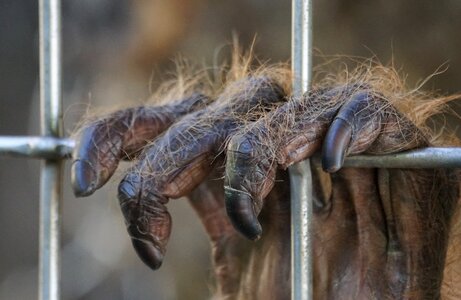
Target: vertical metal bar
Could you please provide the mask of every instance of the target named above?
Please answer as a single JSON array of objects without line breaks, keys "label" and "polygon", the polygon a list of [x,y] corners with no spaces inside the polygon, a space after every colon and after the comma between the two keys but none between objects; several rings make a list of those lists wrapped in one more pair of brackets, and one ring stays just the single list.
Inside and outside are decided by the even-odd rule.
[{"label": "vertical metal bar", "polygon": [[[310,167],[310,162],[306,160],[290,167],[291,205],[291,215],[292,271],[292,300],[308,300],[313,298],[312,256],[311,243],[312,195],[312,181]],[[300,98],[304,92],[308,90],[311,82],[312,56],[312,0],[293,0],[292,5],[292,58],[293,86],[293,95]]]},{"label": "vertical metal bar", "polygon": [[[61,83],[61,19],[60,15],[61,5],[60,0],[39,0],[39,9],[40,57],[40,90],[41,112],[41,132],[43,136],[60,137],[62,133]],[[40,244],[39,267],[39,300],[59,300],[59,279],[60,275],[59,262],[60,232],[60,210],[59,205],[61,193],[61,179],[62,171],[61,160],[47,160],[42,163],[40,189]]]}]

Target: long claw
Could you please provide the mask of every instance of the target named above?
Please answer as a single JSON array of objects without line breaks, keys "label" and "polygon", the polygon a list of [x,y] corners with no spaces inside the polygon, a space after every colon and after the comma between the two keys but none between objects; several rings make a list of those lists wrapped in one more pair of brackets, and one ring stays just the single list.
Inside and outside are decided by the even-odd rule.
[{"label": "long claw", "polygon": [[352,128],[350,124],[343,119],[337,118],[333,122],[329,129],[324,141],[322,153],[322,163],[323,169],[327,172],[335,172],[339,170],[342,166],[344,162],[345,155],[352,137]]},{"label": "long claw", "polygon": [[253,201],[251,197],[248,193],[225,186],[225,199],[227,213],[234,227],[235,228],[246,237],[252,240],[258,240],[262,233],[262,228],[258,220],[255,212],[253,206]]}]

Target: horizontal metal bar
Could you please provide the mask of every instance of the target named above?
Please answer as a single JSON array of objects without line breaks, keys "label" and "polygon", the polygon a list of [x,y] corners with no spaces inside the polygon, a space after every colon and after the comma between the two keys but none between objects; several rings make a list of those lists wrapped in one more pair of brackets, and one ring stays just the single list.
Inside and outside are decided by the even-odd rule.
[{"label": "horizontal metal bar", "polygon": [[[392,154],[382,155],[357,155],[346,157],[344,162],[343,167],[358,168],[461,168],[461,148],[455,147],[446,148],[440,147],[428,147],[414,150]],[[321,160],[322,158],[320,153],[316,153],[312,158],[315,164],[321,164]]]},{"label": "horizontal metal bar", "polygon": [[6,156],[23,157],[47,159],[51,159],[70,158],[72,150],[74,147],[74,141],[70,139],[63,139],[45,136],[32,136],[28,137],[16,136],[0,136],[0,156]]},{"label": "horizontal metal bar", "polygon": [[377,156],[371,155],[360,155],[348,157],[345,161],[344,166],[346,167],[383,168],[461,168],[461,148],[442,148],[431,147],[393,154]]},{"label": "horizontal metal bar", "polygon": [[[359,155],[347,157],[344,163],[344,167],[371,168],[461,168],[461,148],[457,147],[444,148],[442,147],[429,147],[395,154],[381,155]],[[19,136],[0,136],[0,156],[14,156],[47,159],[56,159],[71,158],[72,151],[75,146],[75,141],[68,138],[60,138],[33,136],[27,137]],[[321,159],[321,155],[318,153],[312,158],[318,163]]]}]

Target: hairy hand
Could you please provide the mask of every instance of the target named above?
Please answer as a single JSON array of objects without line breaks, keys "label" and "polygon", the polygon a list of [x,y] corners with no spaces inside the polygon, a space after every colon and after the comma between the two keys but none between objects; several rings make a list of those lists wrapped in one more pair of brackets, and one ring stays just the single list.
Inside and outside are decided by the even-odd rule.
[{"label": "hairy hand", "polygon": [[[423,268],[433,268],[435,280],[440,286],[443,263],[429,251],[424,250],[431,241],[421,235],[425,231],[433,239],[436,232],[440,234],[432,246],[443,252],[447,243],[447,228],[456,195],[450,190],[435,192],[430,179],[440,183],[447,181],[448,175],[435,175],[434,171],[341,170],[345,156],[362,153],[378,154],[395,152],[430,145],[425,133],[394,107],[384,93],[368,82],[360,81],[317,86],[299,99],[289,99],[283,82],[276,76],[254,74],[230,83],[216,96],[195,93],[179,101],[164,106],[135,108],[120,111],[89,124],[81,132],[75,152],[72,170],[74,191],[77,196],[87,196],[106,183],[122,159],[134,159],[133,164],[119,185],[118,198],[134,248],[142,260],[153,269],[159,268],[163,260],[171,229],[171,219],[166,206],[169,199],[187,196],[203,223],[212,243],[214,266],[218,284],[218,294],[234,299],[286,299],[290,292],[290,222],[289,183],[284,170],[290,165],[310,157],[315,152],[321,149],[323,170],[313,166],[314,186],[316,278],[316,295],[321,298],[349,299],[438,294],[423,287],[424,280],[414,279],[412,272],[424,272]],[[442,196],[449,200],[444,208],[433,203]],[[435,223],[426,224],[424,218],[433,218]],[[384,274],[375,273],[382,268]]]}]

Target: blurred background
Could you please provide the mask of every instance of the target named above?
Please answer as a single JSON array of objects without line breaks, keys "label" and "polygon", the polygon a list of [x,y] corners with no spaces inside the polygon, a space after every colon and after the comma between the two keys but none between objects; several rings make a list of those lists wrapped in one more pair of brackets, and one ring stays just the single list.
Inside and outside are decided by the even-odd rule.
[{"label": "blurred background", "polygon": [[[149,95],[151,87],[161,80],[161,74],[171,71],[174,65],[172,59],[180,54],[194,61],[210,63],[232,39],[232,32],[238,33],[242,45],[249,45],[256,34],[256,55],[274,62],[289,60],[290,55],[291,1],[267,0],[244,0],[222,1],[198,0],[83,0],[77,1],[63,0],[63,26],[64,116],[66,133],[70,134],[88,106],[101,108],[142,101]],[[173,233],[162,269],[154,272],[144,266],[133,251],[126,232],[116,198],[117,177],[92,197],[75,199],[69,188],[69,168],[67,164],[64,183],[62,246],[62,299],[206,299],[210,297],[211,285],[208,241],[194,213],[185,201],[174,201],[169,205],[174,221]],[[325,55],[340,54],[367,57],[375,56],[385,64],[391,60],[408,74],[407,82],[412,85],[431,74],[441,65],[449,66],[445,72],[431,80],[425,87],[451,93],[461,91],[461,0],[374,0],[314,0],[314,46]],[[37,290],[39,161],[0,158],[0,299],[36,299]],[[35,135],[39,133],[38,64],[38,0],[15,1],[0,0],[0,135]]]}]

